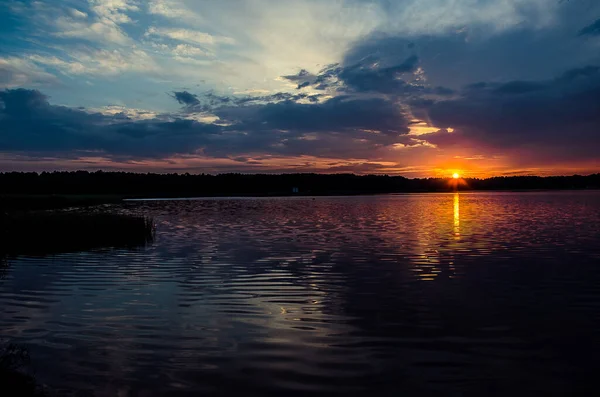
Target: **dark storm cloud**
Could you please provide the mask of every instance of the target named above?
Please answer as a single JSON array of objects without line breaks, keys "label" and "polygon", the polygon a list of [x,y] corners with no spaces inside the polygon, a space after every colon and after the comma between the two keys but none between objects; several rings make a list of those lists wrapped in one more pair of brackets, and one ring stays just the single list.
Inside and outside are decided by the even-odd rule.
[{"label": "dark storm cloud", "polygon": [[0,91],[0,151],[45,156],[52,155],[63,158],[75,158],[92,154],[120,159],[143,158],[164,158],[172,155],[195,153],[199,150],[209,156],[227,158],[231,156],[243,157],[247,154],[311,155],[343,158],[348,156],[369,157],[373,150],[400,142],[409,142],[405,135],[408,131],[408,122],[396,103],[381,99],[358,99],[339,97],[319,103],[302,103],[286,100],[277,103],[259,104],[251,100],[242,105],[220,106],[212,110],[226,126],[202,123],[184,118],[188,110],[180,115],[166,115],[147,120],[135,120],[124,114],[107,115],[50,104],[47,97],[38,91],[19,89]]},{"label": "dark storm cloud", "polygon": [[367,93],[371,92],[398,95],[415,92],[424,87],[407,84],[404,77],[415,72],[419,63],[419,58],[415,55],[411,55],[396,63],[392,62],[377,55],[369,55],[353,63],[335,64],[329,65],[321,70],[317,75],[311,74],[305,70],[301,70],[297,75],[281,76],[286,79],[298,83],[297,88],[300,89],[311,86],[318,90],[332,89],[347,93]]},{"label": "dark storm cloud", "polygon": [[[433,143],[443,146],[476,144],[498,149],[530,147],[538,148],[540,152],[563,158],[596,158],[600,134],[600,67],[589,66],[570,70],[555,79],[537,82],[517,81],[502,84],[494,83],[482,83],[466,87],[460,99],[421,104],[423,109],[427,112],[432,123],[443,129],[439,132],[421,137]],[[455,129],[454,133],[446,132],[446,127]]]},{"label": "dark storm cloud", "polygon": [[515,95],[520,94],[542,90],[546,88],[543,83],[523,81],[515,81],[500,85],[493,91],[498,94]]},{"label": "dark storm cloud", "polygon": [[315,103],[319,101],[319,98],[323,96],[320,94],[304,94],[306,93],[292,94],[283,92],[279,92],[274,94],[262,96],[249,96],[245,97],[229,98],[232,104],[239,105],[262,104],[276,103],[284,101],[289,101],[296,102],[304,100]]},{"label": "dark storm cloud", "polygon": [[179,103],[183,105],[190,106],[198,105],[200,102],[197,97],[197,96],[190,93],[186,91],[183,91],[179,92],[173,92],[173,96]]},{"label": "dark storm cloud", "polygon": [[375,92],[396,94],[402,91],[406,91],[408,87],[405,81],[400,78],[404,73],[410,73],[414,72],[418,64],[418,57],[413,55],[408,58],[398,65],[386,67],[381,67],[378,59],[370,59],[363,63],[344,68],[339,75],[340,79],[349,87],[355,91],[364,92],[374,91]]},{"label": "dark storm cloud", "polygon": [[415,74],[418,70],[421,60],[415,53],[415,44],[404,38],[379,38],[370,39],[358,44],[347,53],[343,62],[329,65],[320,70],[317,74],[312,74],[303,69],[296,75],[281,76],[287,80],[297,83],[297,88],[301,89],[309,86],[317,90],[328,90],[347,95],[376,94],[382,94],[408,98],[424,95],[443,96],[451,96],[456,92],[449,87],[427,85],[420,81]]},{"label": "dark storm cloud", "polygon": [[184,111],[193,113],[196,112],[210,112],[221,107],[242,106],[247,106],[261,104],[277,103],[285,101],[289,101],[296,102],[303,101],[311,103],[317,103],[322,95],[318,94],[310,94],[302,93],[294,94],[282,92],[268,95],[258,96],[227,96],[215,94],[214,92],[206,92],[196,95],[185,91],[174,94],[181,94],[187,100],[183,100],[176,95],[172,95],[180,104],[185,105]]},{"label": "dark storm cloud", "polygon": [[[600,55],[591,40],[583,40],[574,34],[581,27],[581,18],[579,14],[574,21],[569,20],[554,24],[551,29],[536,30],[524,27],[511,29],[491,35],[474,28],[467,28],[436,35],[395,35],[387,33],[376,32],[360,39],[346,53],[340,65],[345,68],[371,60],[375,60],[379,69],[401,65],[413,57],[418,57],[418,66],[425,79],[423,88],[440,86],[455,90],[478,81],[527,81],[552,78],[563,71],[579,65],[600,63]],[[397,87],[401,92],[403,87],[415,90],[413,81],[411,85]],[[410,72],[400,77],[409,83]],[[564,19],[573,18],[571,14],[565,13]]]},{"label": "dark storm cloud", "polygon": [[229,120],[235,119],[238,114],[242,115],[241,122],[245,129],[266,129],[289,130],[308,132],[320,132],[324,131],[339,132],[351,130],[375,130],[384,134],[399,134],[407,132],[406,123],[398,105],[390,101],[378,98],[368,99],[358,99],[340,96],[319,104],[304,104],[291,101],[287,101],[254,106],[250,114],[247,109],[232,108],[215,110],[217,115]]},{"label": "dark storm cloud", "polygon": [[293,82],[297,82],[298,84],[297,89],[305,88],[306,87],[311,85],[314,81],[315,77],[306,70],[305,69],[301,69],[299,73],[295,75],[292,75],[282,76],[283,78]]},{"label": "dark storm cloud", "polygon": [[588,35],[600,35],[600,18],[593,23],[585,27],[579,31],[579,36]]},{"label": "dark storm cloud", "polygon": [[0,151],[9,152],[55,153],[72,157],[74,152],[101,152],[106,155],[150,158],[161,157],[177,153],[192,153],[213,135],[220,133],[220,127],[182,119],[170,121],[156,119],[139,121],[133,120],[122,114],[109,116],[61,106],[51,105],[43,94],[36,90],[17,89],[0,91]]},{"label": "dark storm cloud", "polygon": [[345,97],[337,97],[321,103],[309,104],[286,101],[261,105],[255,105],[236,107],[222,107],[214,111],[216,115],[232,124],[225,130],[238,135],[220,145],[207,148],[206,152],[221,155],[227,152],[265,152],[283,155],[301,155],[305,154],[340,158],[349,157],[367,157],[373,155],[373,150],[398,143],[411,142],[407,135],[409,122],[396,103],[382,99],[360,99]]}]

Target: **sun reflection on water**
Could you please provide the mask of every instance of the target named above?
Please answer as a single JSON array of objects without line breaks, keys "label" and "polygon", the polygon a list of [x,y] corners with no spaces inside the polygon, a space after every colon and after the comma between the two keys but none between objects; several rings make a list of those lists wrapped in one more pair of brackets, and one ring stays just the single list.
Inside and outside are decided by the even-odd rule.
[{"label": "sun reflection on water", "polygon": [[460,238],[460,204],[459,193],[455,193],[454,195],[453,202],[453,212],[454,228],[454,232],[455,240],[459,240]]}]

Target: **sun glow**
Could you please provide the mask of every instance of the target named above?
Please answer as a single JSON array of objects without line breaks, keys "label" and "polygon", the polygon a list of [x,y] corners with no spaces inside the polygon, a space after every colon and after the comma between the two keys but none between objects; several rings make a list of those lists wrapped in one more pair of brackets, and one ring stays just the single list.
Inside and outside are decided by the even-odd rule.
[{"label": "sun glow", "polygon": [[461,176],[457,173],[454,173],[452,176],[453,179],[459,179],[460,177]]}]

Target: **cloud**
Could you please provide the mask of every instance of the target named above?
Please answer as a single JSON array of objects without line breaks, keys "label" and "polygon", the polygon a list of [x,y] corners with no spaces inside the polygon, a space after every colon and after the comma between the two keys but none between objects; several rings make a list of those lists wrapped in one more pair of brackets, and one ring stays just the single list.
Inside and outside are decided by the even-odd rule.
[{"label": "cloud", "polygon": [[600,18],[593,23],[583,28],[579,31],[579,36],[588,35],[600,35]]},{"label": "cloud", "polygon": [[91,41],[106,42],[106,41],[121,45],[125,45],[131,42],[129,37],[114,23],[105,21],[89,23],[79,22],[70,18],[61,17],[55,21],[55,26],[57,30],[53,35],[60,37],[78,39],[86,39]]},{"label": "cloud", "polygon": [[130,23],[133,21],[131,19],[126,12],[139,11],[139,9],[135,2],[130,0],[90,0],[91,10],[93,10],[98,17],[105,20],[109,20],[117,24]]},{"label": "cloud", "polygon": [[[538,159],[542,157],[558,159],[597,159],[598,129],[600,122],[600,67],[589,66],[570,70],[551,80],[543,81],[518,81],[503,83],[483,83],[466,87],[458,99],[434,102],[424,106],[432,124],[440,128],[441,132],[418,136],[442,147],[455,146],[481,146],[500,153],[509,150],[530,151]],[[448,128],[454,129],[453,133],[448,132]]]},{"label": "cloud", "polygon": [[74,8],[70,8],[69,11],[72,17],[78,19],[86,19],[88,16],[88,14],[79,10]]},{"label": "cloud", "polygon": [[[527,93],[545,89],[546,87],[544,83],[537,82],[523,81],[512,81],[498,86],[493,89],[495,93],[500,94],[515,95]],[[485,85],[481,86],[478,88],[483,88],[487,86]]]},{"label": "cloud", "polygon": [[58,85],[59,81],[56,76],[44,70],[29,60],[16,57],[0,57],[0,88],[14,88],[24,86],[37,86]]},{"label": "cloud", "polygon": [[130,158],[162,158],[172,155],[186,153],[194,153],[204,144],[209,141],[208,137],[220,133],[220,127],[172,117],[161,117],[133,119],[124,112],[89,113],[84,110],[52,105],[48,102],[48,98],[38,91],[22,89],[0,91],[0,151],[12,153],[27,152],[31,157],[38,153],[42,156],[53,155],[57,157],[76,158],[93,153],[109,157]]},{"label": "cloud", "polygon": [[118,116],[118,118],[125,118],[130,119],[136,121],[143,120],[147,120],[158,119],[161,117],[158,113],[142,109],[138,109],[115,105],[111,105],[96,109],[89,109],[87,113],[99,113],[108,116]]},{"label": "cloud", "polygon": [[238,108],[220,108],[215,110],[215,114],[224,119],[240,121],[243,130],[252,129],[282,130],[316,132],[340,132],[365,130],[375,136],[379,134],[393,136],[408,133],[407,123],[400,107],[390,101],[378,98],[368,99],[354,99],[346,97],[337,97],[318,104],[303,104],[287,100],[282,102]]},{"label": "cloud", "polygon": [[145,51],[135,48],[124,50],[115,49],[111,50],[80,47],[80,49],[70,51],[67,55],[62,58],[55,56],[48,56],[35,54],[28,56],[29,60],[38,64],[55,68],[68,75],[114,76],[128,72],[138,72],[157,73],[161,69]]},{"label": "cloud", "polygon": [[401,90],[406,89],[406,82],[400,78],[404,73],[413,73],[416,69],[418,62],[418,57],[413,55],[398,65],[386,67],[380,67],[378,60],[374,59],[367,63],[360,64],[344,68],[339,74],[339,78],[349,87],[357,91],[366,92],[372,91],[386,93],[397,93]]},{"label": "cloud", "polygon": [[[132,44],[134,42],[120,26],[134,22],[128,14],[140,11],[136,1],[120,0],[90,0],[86,2],[57,2],[43,1],[21,2],[10,2],[10,8],[13,13],[28,20],[28,34],[39,39],[46,41],[51,37],[65,38],[71,40],[83,40],[101,44],[124,45]],[[76,4],[77,8],[69,7]]]},{"label": "cloud", "polygon": [[520,28],[525,20],[531,28],[542,29],[554,23],[557,10],[561,7],[560,1],[534,0],[490,1],[484,0],[462,0],[449,2],[445,0],[407,0],[400,2],[380,2],[389,15],[387,23],[390,29],[403,34],[416,35],[432,35],[445,34],[466,27],[472,29],[481,29],[491,33],[498,33]]},{"label": "cloud", "polygon": [[89,12],[91,16],[86,13],[76,9],[70,8],[64,13],[53,18],[52,15],[60,12],[60,8],[43,8],[40,13],[40,18],[46,18],[47,22],[53,26],[55,30],[53,34],[58,37],[74,39],[83,39],[95,42],[105,43],[107,42],[119,45],[126,45],[132,43],[132,39],[124,32],[120,26],[122,24],[132,23],[132,20],[127,13],[140,10],[133,2],[125,0],[89,0]]},{"label": "cloud", "polygon": [[153,15],[159,15],[169,19],[173,19],[190,23],[195,23],[204,22],[204,20],[198,13],[194,12],[180,2],[173,0],[153,0],[148,3],[148,12]]},{"label": "cloud", "polygon": [[227,123],[224,129],[227,133],[235,133],[235,138],[222,145],[206,148],[207,154],[222,155],[226,153],[249,154],[265,153],[283,156],[309,155],[318,157],[354,159],[377,159],[396,144],[413,144],[412,139],[407,135],[409,122],[401,110],[395,103],[381,98],[359,99],[344,97],[337,97],[318,103],[299,103],[289,100],[276,103],[258,104],[243,106],[224,106],[213,110],[214,114]]},{"label": "cloud", "polygon": [[581,156],[589,159],[596,144],[595,126],[597,68],[600,63],[596,40],[582,40],[576,33],[588,37],[597,34],[597,22],[590,21],[600,3],[584,7],[574,1],[520,0],[500,1],[478,0],[343,0],[335,2],[295,1],[291,4],[270,0],[216,2],[211,0],[102,0],[53,2],[42,0],[31,2],[9,2],[8,34],[0,37],[6,55],[0,58],[0,88],[39,87],[56,99],[51,102],[81,105],[81,109],[56,106],[45,99],[34,105],[4,90],[2,103],[25,103],[21,117],[1,111],[2,151],[46,151],[59,157],[93,151],[124,158],[163,158],[175,155],[248,158],[252,162],[261,156],[330,158],[341,161],[349,157],[354,165],[409,158],[420,165],[434,157],[495,153],[513,156],[516,151],[543,149],[545,153],[527,158]]},{"label": "cloud", "polygon": [[190,57],[203,57],[211,54],[206,51],[197,47],[185,44],[178,44],[172,49],[172,53],[177,56]]},{"label": "cloud", "polygon": [[[288,101],[263,105],[222,106],[213,110],[222,123],[218,125],[191,120],[186,114],[156,114],[145,112],[120,111],[116,107],[93,111],[52,105],[44,94],[34,90],[17,89],[0,91],[0,152],[69,158],[85,157],[94,154],[109,158],[130,159],[151,158],[162,159],[178,155],[201,155],[216,158],[253,155],[298,156],[308,155],[317,157],[366,159],[379,157],[377,152],[400,142],[410,143],[408,121],[394,103],[380,99],[359,100],[344,98],[337,98],[316,104],[305,104]],[[186,91],[173,93],[180,103],[193,107],[197,104],[198,98]]]},{"label": "cloud", "polygon": [[[425,87],[420,84],[414,84],[417,80],[419,58],[414,54],[396,64],[388,65],[381,58],[374,56],[369,56],[356,63],[345,66],[338,64],[329,65],[314,75],[303,69],[296,75],[281,76],[285,79],[297,83],[297,89],[311,87],[317,90],[332,90],[341,93],[375,93],[401,95],[425,91]],[[438,93],[450,92],[442,89]]]},{"label": "cloud", "polygon": [[179,28],[150,27],[145,34],[147,36],[153,36],[166,37],[175,40],[194,44],[205,45],[228,44],[235,44],[234,40],[228,37],[220,36],[216,36],[203,32],[195,30]]},{"label": "cloud", "polygon": [[225,106],[236,107],[248,107],[252,105],[262,105],[281,103],[286,101],[299,104],[304,103],[319,103],[322,96],[321,94],[316,94],[300,93],[296,94],[283,92],[265,95],[246,95],[242,96],[236,95],[234,96],[220,95],[210,91],[197,95],[185,91],[175,92],[173,97],[181,104],[186,106],[186,112],[191,113],[196,111],[201,112],[214,111]]},{"label": "cloud", "polygon": [[181,91],[183,92],[174,92],[174,97],[179,103],[183,105],[190,106],[198,105],[200,102],[197,97],[196,95],[190,94],[190,93],[186,91]]},{"label": "cloud", "polygon": [[86,69],[82,63],[74,61],[66,61],[62,59],[55,56],[45,56],[35,54],[28,56],[28,60],[40,65],[49,66],[57,69],[61,71],[66,74],[72,74],[76,75],[85,73]]}]

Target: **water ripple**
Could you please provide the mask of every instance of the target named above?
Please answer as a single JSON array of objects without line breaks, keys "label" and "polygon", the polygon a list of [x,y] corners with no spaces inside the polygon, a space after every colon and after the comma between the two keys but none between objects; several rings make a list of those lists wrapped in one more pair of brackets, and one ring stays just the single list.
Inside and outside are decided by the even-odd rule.
[{"label": "water ripple", "polygon": [[143,202],[114,207],[113,211],[154,217],[158,229],[154,244],[140,249],[101,250],[46,256],[13,258],[0,286],[0,336],[29,347],[40,379],[60,390],[93,391],[95,396],[192,395],[301,395],[398,394],[460,396],[493,395],[575,395],[584,391],[600,366],[593,348],[600,342],[600,192],[557,192],[551,193],[506,193],[440,194],[358,197],[164,201]]}]

